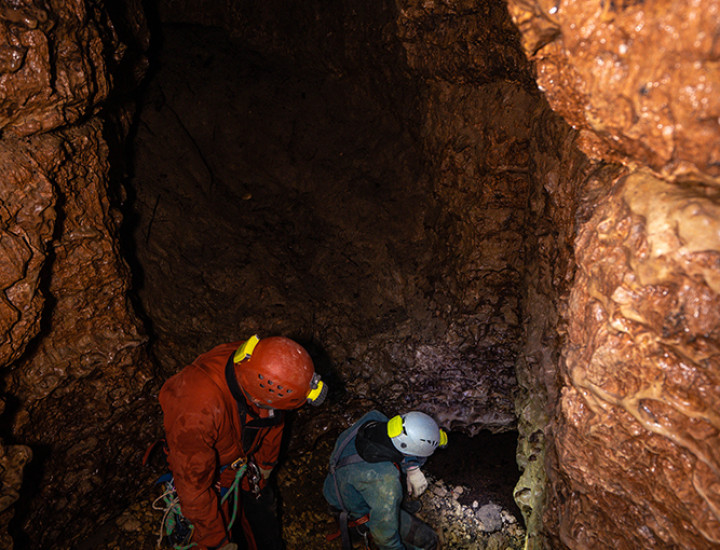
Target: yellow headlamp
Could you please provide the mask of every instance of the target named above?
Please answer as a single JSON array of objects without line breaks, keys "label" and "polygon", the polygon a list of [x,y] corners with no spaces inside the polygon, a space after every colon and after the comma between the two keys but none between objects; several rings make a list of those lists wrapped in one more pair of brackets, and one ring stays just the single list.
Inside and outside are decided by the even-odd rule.
[{"label": "yellow headlamp", "polygon": [[317,373],[314,373],[310,385],[310,390],[306,399],[308,403],[314,406],[318,406],[322,404],[327,396],[328,388],[326,384],[322,381]]},{"label": "yellow headlamp", "polygon": [[238,348],[234,354],[233,359],[233,363],[238,363],[250,357],[259,340],[258,335],[253,335],[247,340]]},{"label": "yellow headlamp", "polygon": [[393,438],[398,436],[402,433],[403,429],[403,420],[400,415],[396,415],[389,420],[387,424],[387,433],[390,438]]}]

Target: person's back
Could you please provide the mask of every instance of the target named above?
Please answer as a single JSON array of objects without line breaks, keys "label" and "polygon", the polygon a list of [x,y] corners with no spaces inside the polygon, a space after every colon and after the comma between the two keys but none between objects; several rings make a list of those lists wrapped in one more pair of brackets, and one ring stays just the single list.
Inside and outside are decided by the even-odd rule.
[{"label": "person's back", "polygon": [[[418,469],[446,436],[432,419],[423,413],[410,413],[422,415],[428,419],[427,426],[435,443],[426,448],[415,447],[423,456],[415,456],[403,453],[396,447],[408,446],[403,435],[393,441],[389,434],[389,426],[396,431],[398,422],[402,426],[405,416],[398,416],[389,421],[387,417],[378,411],[370,411],[339,436],[330,459],[330,472],[324,483],[323,494],[340,519],[342,533],[344,511],[351,522],[368,515],[367,526],[374,542],[380,550],[430,550],[437,546],[437,537],[431,528],[401,508],[404,496],[400,473],[411,471],[425,479]],[[348,547],[347,534],[343,545]]]}]

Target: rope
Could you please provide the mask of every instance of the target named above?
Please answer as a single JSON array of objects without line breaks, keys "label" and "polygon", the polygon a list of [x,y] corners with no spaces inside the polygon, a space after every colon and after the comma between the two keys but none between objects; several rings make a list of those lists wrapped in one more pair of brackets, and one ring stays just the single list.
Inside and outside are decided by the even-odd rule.
[{"label": "rope", "polygon": [[[159,535],[157,542],[157,548],[161,547],[164,533],[170,534],[176,525],[168,526],[168,521],[172,513],[182,517],[179,499],[172,479],[165,483],[165,491],[152,502],[152,509],[164,512],[160,526]],[[237,517],[240,492],[239,487],[241,478],[246,473],[247,465],[243,464],[237,471],[234,480],[226,493],[221,499],[220,504],[223,505],[232,493],[233,497],[233,508],[232,515],[228,524],[227,530],[230,531]],[[173,545],[174,550],[188,550],[199,545],[194,542],[188,545]],[[190,524],[190,535],[195,528]],[[164,501],[164,506],[159,505],[159,501]]]}]

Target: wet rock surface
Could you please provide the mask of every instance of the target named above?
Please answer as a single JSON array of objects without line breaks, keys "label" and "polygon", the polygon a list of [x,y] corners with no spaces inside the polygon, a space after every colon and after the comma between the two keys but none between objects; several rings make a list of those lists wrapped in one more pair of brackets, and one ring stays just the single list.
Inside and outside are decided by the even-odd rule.
[{"label": "wet rock surface", "polygon": [[[7,389],[23,400],[12,409],[14,437],[35,448],[35,461],[27,466],[30,481],[24,487],[35,492],[36,500],[22,502],[21,520],[30,524],[47,515],[64,519],[40,532],[29,530],[30,545],[38,544],[34,537],[47,537],[46,541],[74,535],[90,528],[85,507],[92,506],[107,517],[115,507],[106,505],[107,498],[116,498],[127,490],[108,482],[118,476],[129,476],[142,453],[136,442],[147,441],[150,428],[141,418],[157,406],[142,396],[151,379],[145,348],[146,339],[127,303],[129,272],[120,255],[117,242],[118,220],[114,218],[107,194],[107,154],[99,122],[92,121],[84,126],[36,139],[45,147],[32,148],[31,159],[48,170],[45,181],[53,181],[54,208],[50,212],[59,213],[50,244],[51,256],[44,279],[34,281],[46,297],[40,336],[13,365]],[[76,156],[66,154],[72,149]]]},{"label": "wet rock surface", "polygon": [[639,548],[709,547],[718,543],[715,494],[704,487],[717,484],[717,458],[694,440],[699,424],[703,443],[714,446],[718,425],[706,413],[718,403],[716,315],[707,304],[717,301],[717,287],[709,265],[717,266],[717,137],[720,128],[715,90],[718,82],[713,41],[705,38],[717,34],[716,2],[692,2],[681,6],[623,2],[509,2],[510,12],[522,31],[524,48],[536,66],[539,84],[552,106],[580,131],[578,145],[591,157],[620,162],[633,169],[645,165],[668,180],[663,181],[640,171],[608,190],[623,172],[607,173],[603,184],[588,182],[578,204],[578,233],[574,253],[579,269],[557,328],[561,335],[567,322],[567,340],[561,345],[559,402],[544,435],[550,435],[547,467],[551,492],[544,520],[554,546],[576,548],[594,547]]},{"label": "wet rock surface", "polygon": [[[5,369],[1,463],[0,545],[13,544],[3,529],[9,526],[18,545],[69,547],[100,523],[85,548],[153,547],[150,472],[136,467],[147,440],[160,431],[155,391],[164,378],[216,343],[257,333],[291,335],[307,346],[334,392],[325,408],[296,414],[287,461],[279,471],[285,519],[286,537],[302,549],[326,516],[315,496],[332,437],[368,408],[427,410],[458,434],[517,433],[520,480],[514,492],[529,532],[527,548],[704,548],[720,544],[718,524],[718,291],[718,133],[717,0],[670,3],[520,0],[473,5],[462,1],[377,3],[362,11],[350,2],[294,4],[163,0],[157,11],[169,20],[225,26],[225,32],[194,27],[166,29],[164,56],[149,87],[131,163],[135,168],[124,227],[117,208],[125,197],[112,183],[125,151],[112,149],[131,126],[120,92],[137,86],[148,41],[140,3],[52,2],[16,2],[0,7],[0,165],[2,169],[0,362]],[[440,529],[449,548],[518,546],[522,532],[513,509],[465,465],[432,475],[422,514]],[[130,273],[118,245],[122,226],[141,307],[157,358],[157,371],[145,355],[147,338],[129,302]],[[534,68],[543,97],[531,81]]]},{"label": "wet rock surface", "polygon": [[644,173],[621,179],[580,230],[577,243],[578,274],[570,299],[569,340],[561,373],[564,387],[554,423],[556,452],[551,463],[551,495],[548,517],[551,530],[557,533],[556,543],[574,548],[608,546],[619,548],[708,548],[720,543],[720,524],[715,513],[719,502],[713,488],[718,486],[718,439],[720,427],[714,412],[720,397],[718,347],[720,334],[718,268],[720,260],[720,213],[716,191],[695,182],[671,185]]},{"label": "wet rock surface", "polygon": [[[118,235],[121,218],[111,190],[108,141],[114,130],[95,116],[109,99],[111,78],[132,70],[142,74],[141,51],[127,46],[142,44],[142,13],[137,2],[127,2],[122,9],[135,10],[134,18],[116,29],[111,13],[96,2],[5,2],[0,9],[0,130],[0,162],[2,181],[0,284],[2,288],[0,358],[3,369],[2,437],[11,443],[1,449],[3,496],[0,503],[2,548],[40,548],[81,536],[128,501],[122,502],[139,480],[131,478],[129,465],[137,455],[136,442],[146,440],[149,427],[139,419],[155,404],[143,399],[151,367],[145,351],[146,339],[128,303],[129,271],[120,254]],[[117,117],[123,119],[120,97],[115,98]]]},{"label": "wet rock surface", "polygon": [[32,452],[29,447],[18,445],[0,445],[0,484],[2,488],[2,496],[0,496],[0,543],[3,548],[13,548],[13,541],[8,531],[9,525],[14,516],[13,505],[19,498],[23,480],[24,467],[32,458]]},{"label": "wet rock surface", "polygon": [[647,166],[668,177],[691,174],[697,177],[717,178],[720,174],[720,71],[716,62],[720,51],[717,36],[720,29],[720,3],[716,0],[694,0],[686,3],[586,0],[510,0],[508,4],[514,20],[522,32],[525,50],[536,65],[537,81],[553,108],[580,132],[580,146],[590,157],[633,166]]}]

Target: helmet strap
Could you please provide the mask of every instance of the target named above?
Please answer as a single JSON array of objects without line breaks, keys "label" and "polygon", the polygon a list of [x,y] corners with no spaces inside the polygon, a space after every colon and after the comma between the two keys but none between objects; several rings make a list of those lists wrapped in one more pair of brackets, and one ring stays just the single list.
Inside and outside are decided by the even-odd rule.
[{"label": "helmet strap", "polygon": [[[250,456],[256,449],[252,442],[254,440],[261,429],[273,426],[283,422],[284,416],[281,411],[272,409],[273,413],[266,418],[262,418],[249,406],[247,397],[245,392],[238,383],[235,370],[234,354],[231,354],[226,364],[225,371],[225,379],[231,394],[236,402],[240,421],[242,429],[242,447],[247,456]],[[252,420],[246,423],[246,416],[252,416]]]}]

